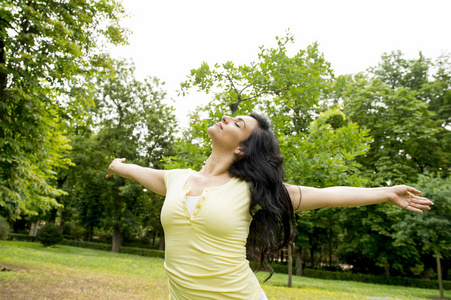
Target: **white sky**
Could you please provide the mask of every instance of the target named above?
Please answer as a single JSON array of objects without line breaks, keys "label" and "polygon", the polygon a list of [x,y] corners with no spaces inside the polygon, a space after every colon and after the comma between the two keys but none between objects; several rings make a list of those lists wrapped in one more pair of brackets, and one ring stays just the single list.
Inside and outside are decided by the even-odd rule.
[{"label": "white sky", "polygon": [[207,102],[210,97],[192,91],[188,97],[178,97],[176,91],[192,69],[198,68],[204,60],[210,64],[232,61],[236,64],[247,64],[258,59],[259,46],[263,45],[268,48],[276,45],[275,36],[284,36],[287,29],[294,35],[296,43],[288,49],[293,53],[305,48],[314,42],[318,42],[320,50],[331,64],[336,74],[356,73],[378,64],[382,53],[400,49],[407,58],[416,58],[421,50],[426,57],[437,58],[441,53],[451,52],[451,0],[380,0],[376,1],[352,0],[280,0],[276,1],[236,0],[219,1],[211,0],[123,0],[123,5],[131,16],[121,23],[133,32],[129,39],[130,45],[112,49],[113,56],[132,58],[136,65],[136,75],[138,79],[148,76],[155,76],[166,82],[165,88],[169,98],[175,99],[176,114],[181,123],[187,122],[186,114],[197,106]]}]

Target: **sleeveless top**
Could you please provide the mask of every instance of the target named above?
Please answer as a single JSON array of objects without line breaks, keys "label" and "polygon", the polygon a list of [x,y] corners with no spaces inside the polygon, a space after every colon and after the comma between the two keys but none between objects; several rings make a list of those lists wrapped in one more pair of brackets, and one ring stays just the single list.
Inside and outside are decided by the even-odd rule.
[{"label": "sleeveless top", "polygon": [[166,198],[161,213],[161,220],[165,234],[165,267],[168,279],[170,298],[175,300],[188,299],[259,299],[261,287],[246,258],[246,243],[252,218],[249,212],[250,200],[249,186],[246,182],[233,178],[223,185],[205,188],[202,193],[193,213],[189,214],[185,199],[191,188],[185,184],[187,180],[195,171],[189,170],[173,170],[165,172]]}]

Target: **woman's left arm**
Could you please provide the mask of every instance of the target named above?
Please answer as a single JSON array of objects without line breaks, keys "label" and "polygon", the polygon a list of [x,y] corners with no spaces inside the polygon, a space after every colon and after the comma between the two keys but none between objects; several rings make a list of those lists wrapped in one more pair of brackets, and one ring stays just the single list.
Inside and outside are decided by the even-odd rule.
[{"label": "woman's left arm", "polygon": [[387,202],[391,203],[400,207],[414,212],[423,213],[423,210],[428,210],[433,203],[429,199],[418,196],[421,192],[411,186],[401,185],[391,187],[369,188],[343,187],[315,188],[309,187],[286,185],[293,203],[293,208],[298,211],[310,210],[327,207],[341,207],[362,206]]}]

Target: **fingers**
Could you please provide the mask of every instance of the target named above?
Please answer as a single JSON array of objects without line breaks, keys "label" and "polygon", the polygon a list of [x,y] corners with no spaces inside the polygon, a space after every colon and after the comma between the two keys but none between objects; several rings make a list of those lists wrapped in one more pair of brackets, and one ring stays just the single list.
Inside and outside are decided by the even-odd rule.
[{"label": "fingers", "polygon": [[408,192],[412,193],[413,194],[417,194],[415,195],[421,194],[421,191],[418,190],[412,187],[408,186],[407,187]]},{"label": "fingers", "polygon": [[108,178],[114,175],[114,172],[112,170],[112,165],[118,162],[120,163],[124,163],[126,160],[126,158],[115,158],[111,163],[108,169],[108,175],[107,173],[106,178]]},{"label": "fingers", "polygon": [[423,210],[429,210],[431,209],[429,205],[415,204],[417,205],[411,205],[411,207],[413,207]]},{"label": "fingers", "polygon": [[430,205],[434,205],[434,203],[428,199],[426,198],[415,196],[414,197],[412,194],[411,199],[409,206],[405,209],[419,213],[423,214],[423,210],[429,210],[431,209]]},{"label": "fingers", "polygon": [[418,213],[423,214],[423,211],[420,209],[410,206],[405,209]]},{"label": "fingers", "polygon": [[434,203],[430,200],[427,198],[415,196],[412,196],[412,202],[423,205],[434,205]]}]

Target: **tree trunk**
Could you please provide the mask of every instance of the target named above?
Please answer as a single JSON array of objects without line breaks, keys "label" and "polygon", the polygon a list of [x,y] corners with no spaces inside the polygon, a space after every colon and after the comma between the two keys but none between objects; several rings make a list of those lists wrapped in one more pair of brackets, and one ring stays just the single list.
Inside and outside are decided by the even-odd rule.
[{"label": "tree trunk", "polygon": [[310,248],[311,263],[311,268],[315,268],[314,253],[314,247],[312,246],[311,250]]},{"label": "tree trunk", "polygon": [[303,264],[302,253],[302,249],[299,249],[299,251],[296,251],[295,255],[296,259],[296,266],[295,275],[299,276],[303,276]]},{"label": "tree trunk", "polygon": [[436,248],[436,252],[437,270],[439,284],[440,296],[441,299],[444,299],[444,292],[443,287],[442,274],[440,258],[440,252],[437,246]]},{"label": "tree trunk", "polygon": [[329,263],[329,267],[332,267],[332,234],[333,236],[332,227],[332,221],[330,217],[329,220],[329,228],[328,245]]},{"label": "tree trunk", "polygon": [[160,240],[159,250],[162,251],[166,250],[165,249],[165,246],[164,231],[161,231]]},{"label": "tree trunk", "polygon": [[36,223],[32,223],[30,227],[29,236],[30,237],[35,237],[37,233],[38,224]]},{"label": "tree trunk", "polygon": [[52,209],[48,218],[47,222],[55,224],[56,222],[57,215],[58,213],[58,209],[54,208],[56,209]]},{"label": "tree trunk", "polygon": [[122,233],[119,227],[115,225],[113,233],[112,246],[112,252],[114,252],[118,253],[122,244],[123,238]]},{"label": "tree trunk", "polygon": [[427,267],[425,266],[423,274],[423,279],[428,280],[432,279],[431,278],[431,272],[432,268],[429,266]]},{"label": "tree trunk", "polygon": [[390,267],[388,263],[384,265],[384,273],[386,277],[390,277]]},{"label": "tree trunk", "polygon": [[94,226],[91,224],[88,232],[87,241],[90,242],[92,241],[93,233]]},{"label": "tree trunk", "polygon": [[421,257],[424,266],[423,279],[430,280],[431,278],[431,272],[433,268],[434,264],[436,264],[436,262],[433,256],[434,255],[425,255]]},{"label": "tree trunk", "polygon": [[[6,99],[4,99],[4,92],[7,85],[7,73],[3,71],[1,71],[0,74],[0,100],[4,102],[6,102]],[[0,39],[0,65],[6,66],[6,56],[5,43],[3,39]]]},{"label": "tree trunk", "polygon": [[293,261],[293,250],[292,252],[290,248],[288,250],[288,282],[287,287],[292,287],[292,279],[293,267],[292,269]]}]

